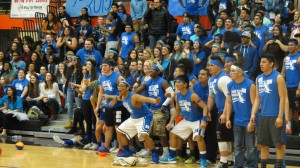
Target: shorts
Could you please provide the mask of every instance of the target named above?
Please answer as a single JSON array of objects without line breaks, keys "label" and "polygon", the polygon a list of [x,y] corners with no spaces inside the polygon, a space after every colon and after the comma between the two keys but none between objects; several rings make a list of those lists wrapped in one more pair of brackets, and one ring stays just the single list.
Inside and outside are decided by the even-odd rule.
[{"label": "shorts", "polygon": [[142,141],[144,140],[141,136],[142,133],[145,133],[149,135],[152,118],[152,116],[148,116],[144,117],[136,119],[131,118],[131,117],[124,121],[116,130],[124,134],[128,139],[129,140],[135,136],[137,134],[140,141]]},{"label": "shorts", "polygon": [[282,127],[278,128],[275,127],[275,122],[278,116],[274,117],[260,116],[258,127],[258,136],[257,138],[258,144],[265,146],[277,146],[284,145],[286,144],[285,137],[285,119],[283,119],[283,123]]},{"label": "shorts", "polygon": [[99,109],[99,114],[98,119],[104,121],[105,121],[105,112],[104,107],[103,107]]},{"label": "shorts", "polygon": [[118,106],[120,107],[108,108],[104,107],[105,115],[105,122],[106,126],[112,126],[119,125],[127,119],[128,119],[130,115],[126,108],[123,106]]},{"label": "shorts", "polygon": [[288,88],[287,90],[289,102],[289,108],[292,109],[293,112],[296,108],[296,106],[295,102],[300,100],[298,99],[300,98],[296,97],[296,94],[297,88]]},{"label": "shorts", "polygon": [[[223,112],[219,112],[218,115],[218,120],[216,130],[217,138],[218,142],[232,142],[234,141],[233,128],[232,126],[230,129],[227,128],[225,123],[223,124],[220,123],[220,118],[219,120],[220,116],[224,113]],[[234,113],[231,113],[230,119],[231,121],[231,123],[233,123],[234,115]]]},{"label": "shorts", "polygon": [[152,114],[153,112],[153,117],[150,134],[153,136],[166,136],[166,127],[169,115],[167,114],[169,113],[162,113],[160,109],[158,110],[153,110],[151,109]]},{"label": "shorts", "polygon": [[188,121],[184,119],[178,123],[171,131],[171,133],[175,134],[184,140],[186,140],[192,133],[193,135],[193,140],[196,141],[196,136],[199,135],[203,137],[204,137],[205,129],[200,129],[200,122],[199,120],[195,121]]}]

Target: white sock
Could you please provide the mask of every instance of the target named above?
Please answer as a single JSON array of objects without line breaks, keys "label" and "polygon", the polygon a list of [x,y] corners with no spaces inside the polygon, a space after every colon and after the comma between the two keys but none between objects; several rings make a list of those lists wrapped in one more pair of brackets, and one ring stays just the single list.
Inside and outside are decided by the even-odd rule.
[{"label": "white sock", "polygon": [[227,157],[223,156],[220,156],[220,162],[223,163],[227,163]]},{"label": "white sock", "polygon": [[288,123],[286,125],[287,128],[291,129],[291,122],[289,120]]},{"label": "white sock", "polygon": [[169,151],[168,147],[163,147],[163,153],[169,153]]},{"label": "white sock", "polygon": [[228,159],[228,161],[233,161],[233,156],[231,152],[227,157]]}]

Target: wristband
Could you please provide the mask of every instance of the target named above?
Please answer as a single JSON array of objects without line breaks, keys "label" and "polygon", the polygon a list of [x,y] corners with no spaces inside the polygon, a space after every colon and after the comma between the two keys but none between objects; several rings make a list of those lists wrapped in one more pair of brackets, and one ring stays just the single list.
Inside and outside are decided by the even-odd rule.
[{"label": "wristband", "polygon": [[207,120],[207,117],[206,116],[202,116],[202,119],[200,120],[205,121]]}]

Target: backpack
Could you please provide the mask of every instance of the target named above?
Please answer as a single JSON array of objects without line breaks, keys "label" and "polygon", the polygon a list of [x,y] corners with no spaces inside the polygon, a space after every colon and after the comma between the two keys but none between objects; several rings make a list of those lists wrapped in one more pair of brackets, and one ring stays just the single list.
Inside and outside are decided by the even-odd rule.
[{"label": "backpack", "polygon": [[44,114],[37,106],[32,106],[34,107],[31,107],[28,111],[27,115],[30,120],[35,120],[39,119],[41,115],[45,115]]}]

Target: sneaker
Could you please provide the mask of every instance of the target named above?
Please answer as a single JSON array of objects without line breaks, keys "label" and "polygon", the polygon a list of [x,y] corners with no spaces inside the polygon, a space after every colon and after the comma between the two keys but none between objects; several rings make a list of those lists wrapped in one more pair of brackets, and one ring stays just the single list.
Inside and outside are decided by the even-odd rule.
[{"label": "sneaker", "polygon": [[89,143],[85,145],[84,145],[83,149],[86,150],[88,150],[91,146],[92,148],[93,143]]},{"label": "sneaker", "polygon": [[119,148],[113,148],[115,149],[111,151],[111,153],[116,154],[119,152]]},{"label": "sneaker", "polygon": [[164,158],[169,155],[169,152],[163,152],[163,153],[160,157],[160,158]]},{"label": "sneaker", "polygon": [[117,149],[118,148],[110,148],[109,152],[111,153]]},{"label": "sneaker", "polygon": [[118,149],[117,155],[118,154],[119,154],[123,153],[123,149]]},{"label": "sneaker", "polygon": [[159,158],[158,154],[154,152],[153,154],[152,152],[152,159],[150,163],[152,164],[156,164],[159,163]]},{"label": "sneaker", "polygon": [[144,158],[152,157],[151,156],[151,151],[147,150],[143,151],[145,152],[139,154],[138,156]]},{"label": "sneaker", "polygon": [[220,162],[218,168],[228,168],[228,163],[224,163]]},{"label": "sneaker", "polygon": [[201,160],[200,163],[200,168],[207,168],[207,164],[208,165],[206,161],[207,160]]},{"label": "sneaker", "polygon": [[186,164],[191,164],[195,163],[195,157],[193,156],[188,156],[190,157],[183,162]]},{"label": "sneaker", "polygon": [[65,145],[65,142],[62,140],[61,139],[58,135],[54,134],[56,135],[53,135],[53,140],[58,143],[62,145]]},{"label": "sneaker", "polygon": [[286,134],[292,134],[292,130],[290,128],[286,127]]},{"label": "sneaker", "polygon": [[160,159],[159,160],[160,163],[177,163],[176,158],[177,157],[170,158],[172,157],[168,156],[167,157]]},{"label": "sneaker", "polygon": [[96,150],[94,151],[98,150],[98,146],[95,142],[89,149],[90,150]]},{"label": "sneaker", "polygon": [[177,163],[184,163],[185,162],[185,158],[178,156],[176,156]]},{"label": "sneaker", "polygon": [[136,152],[136,155],[138,155],[144,152],[145,150],[146,152],[146,149],[142,149],[138,152]]},{"label": "sneaker", "polygon": [[132,156],[132,153],[130,151],[124,150],[123,151],[123,152],[119,154],[116,155],[116,157],[128,157]]},{"label": "sneaker", "polygon": [[228,166],[234,166],[234,161],[227,161]]}]

